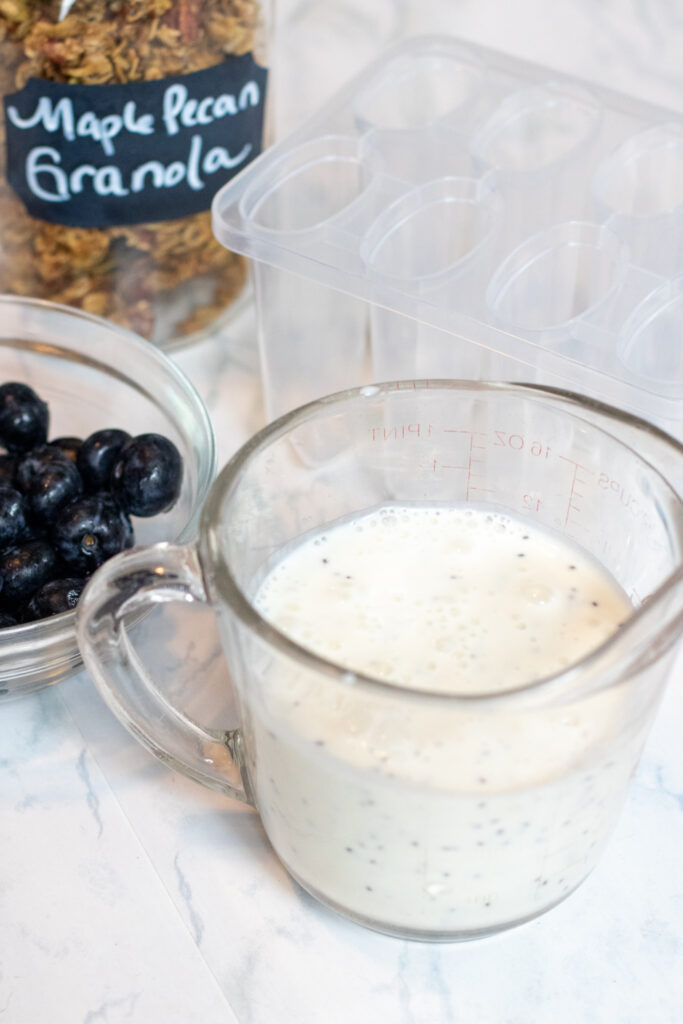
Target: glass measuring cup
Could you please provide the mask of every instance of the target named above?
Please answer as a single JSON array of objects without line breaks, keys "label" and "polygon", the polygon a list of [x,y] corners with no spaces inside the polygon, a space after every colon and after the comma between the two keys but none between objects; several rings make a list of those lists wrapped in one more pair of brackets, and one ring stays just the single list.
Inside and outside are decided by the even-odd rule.
[{"label": "glass measuring cup", "polygon": [[[314,402],[266,427],[238,452],[219,476],[205,505],[197,548],[159,545],[117,556],[100,569],[84,593],[78,612],[78,636],[85,662],[108,705],[147,748],[180,772],[255,805],[275,851],[293,876],[318,899],[365,925],[396,935],[435,940],[463,939],[500,930],[539,915],[569,894],[590,872],[611,832],[656,709],[683,624],[683,503],[671,481],[681,480],[683,447],[645,422],[568,392],[522,385],[434,381],[371,386]],[[352,672],[294,643],[257,613],[251,600],[264,574],[289,544],[338,520],[389,503],[471,504],[519,515],[571,538],[604,565],[633,601],[634,611],[624,625],[595,651],[554,676],[503,692],[447,695],[396,686]],[[125,625],[154,603],[171,600],[210,602],[217,616],[242,718],[238,729],[210,731],[170,706],[137,657]],[[292,709],[305,706],[307,725]]]}]

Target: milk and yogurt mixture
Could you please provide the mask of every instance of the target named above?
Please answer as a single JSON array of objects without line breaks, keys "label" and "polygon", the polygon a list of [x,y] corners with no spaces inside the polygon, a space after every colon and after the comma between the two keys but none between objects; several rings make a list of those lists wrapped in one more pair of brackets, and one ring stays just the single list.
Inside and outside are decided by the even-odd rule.
[{"label": "milk and yogurt mixture", "polygon": [[[646,727],[623,731],[621,697],[613,690],[574,704],[523,712],[512,703],[493,712],[437,695],[502,692],[564,669],[607,638],[632,611],[627,598],[606,571],[572,544],[525,521],[468,507],[388,506],[334,526],[286,551],[259,587],[254,603],[263,615],[300,644],[337,663],[396,685],[386,693],[353,682],[343,685],[297,663],[256,666],[263,692],[247,713],[248,749],[257,753],[250,767],[262,818],[278,854],[304,885],[337,907],[388,930],[449,934],[485,931],[532,916],[570,892],[590,870],[613,823]],[[417,697],[406,687],[438,696]]]}]

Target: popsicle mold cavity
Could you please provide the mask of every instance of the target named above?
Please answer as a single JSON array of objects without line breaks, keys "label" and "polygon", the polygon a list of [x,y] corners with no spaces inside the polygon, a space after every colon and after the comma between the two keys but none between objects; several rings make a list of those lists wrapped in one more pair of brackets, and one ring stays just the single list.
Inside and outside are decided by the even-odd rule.
[{"label": "popsicle mold cavity", "polygon": [[620,356],[628,370],[654,385],[674,391],[680,396],[683,392],[683,343],[674,344],[673,339],[680,338],[683,321],[683,275],[657,288],[634,312],[625,326],[619,351]]},{"label": "popsicle mold cavity", "polygon": [[572,222],[557,226],[525,243],[510,256],[494,276],[489,291],[489,303],[496,316],[521,330],[538,331],[567,323],[589,312],[607,297],[622,280],[625,263],[623,248],[616,237],[604,227],[587,223]]},{"label": "popsicle mold cavity", "polygon": [[502,172],[532,172],[545,168],[567,156],[595,136],[600,123],[601,107],[586,90],[551,83],[546,85],[521,91],[505,99],[474,138],[473,152],[483,165],[491,166]]},{"label": "popsicle mold cavity", "polygon": [[483,70],[482,65],[472,53],[445,45],[414,57],[408,56],[394,60],[360,92],[354,104],[355,117],[360,130],[376,127],[406,129],[432,124],[454,114],[475,101],[481,95]]},{"label": "popsicle mold cavity", "polygon": [[383,213],[371,228],[362,244],[361,252],[369,268],[386,276],[404,279],[433,277],[454,269],[474,253],[490,233],[494,225],[497,207],[496,197],[489,187],[477,179],[447,178],[430,182],[413,190]]},{"label": "popsicle mold cavity", "polygon": [[262,178],[257,180],[245,194],[242,203],[242,213],[255,229],[284,233],[310,230],[328,221],[353,201],[362,190],[362,171],[356,139],[341,136],[327,136],[304,144],[268,167]]},{"label": "popsicle mold cavity", "polygon": [[593,188],[596,197],[607,213],[639,218],[660,216],[680,210],[683,214],[683,124],[673,123],[645,130],[625,142],[600,165],[594,179]]}]

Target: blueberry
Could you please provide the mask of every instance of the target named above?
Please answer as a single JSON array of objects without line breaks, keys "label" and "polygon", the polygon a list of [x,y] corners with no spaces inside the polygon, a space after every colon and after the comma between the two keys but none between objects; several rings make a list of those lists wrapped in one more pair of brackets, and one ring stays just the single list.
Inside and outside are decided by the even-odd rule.
[{"label": "blueberry", "polygon": [[16,456],[7,454],[0,454],[0,485],[14,486],[16,469],[17,465],[17,460]]},{"label": "blueberry", "polygon": [[33,594],[23,611],[22,618],[25,622],[43,618],[71,610],[76,607],[86,581],[80,578],[65,578],[49,581]]},{"label": "blueberry", "polygon": [[0,611],[0,629],[13,626],[17,624],[17,619],[12,615],[6,612]]},{"label": "blueberry", "polygon": [[62,450],[48,445],[40,445],[25,455],[18,464],[16,479],[18,487],[27,499],[29,515],[39,523],[50,523],[59,509],[81,494],[83,489],[82,481],[76,465]]},{"label": "blueberry", "polygon": [[58,568],[57,556],[49,543],[42,540],[33,540],[23,545],[5,549],[0,555],[0,578],[2,582],[2,599],[5,605],[12,609],[22,604],[45,583],[54,578]]},{"label": "blueberry", "polygon": [[9,452],[17,452],[26,451],[46,441],[49,417],[48,407],[28,385],[11,382],[0,385],[0,439]]},{"label": "blueberry", "polygon": [[82,439],[72,436],[64,436],[49,441],[50,446],[58,448],[62,451],[76,464],[77,458],[78,452],[83,443]]},{"label": "blueberry", "polygon": [[113,468],[110,481],[111,493],[129,514],[144,517],[149,517],[170,509],[176,501],[180,492],[182,477],[182,461],[177,448],[171,441],[161,435],[150,433],[137,436],[125,445]]},{"label": "blueberry", "polygon": [[13,488],[0,485],[0,548],[13,545],[21,538],[26,535],[27,526],[25,510],[25,501],[23,495]]},{"label": "blueberry", "polygon": [[130,435],[123,430],[112,428],[100,430],[90,435],[83,443],[78,453],[77,460],[77,465],[86,489],[92,492],[108,489],[109,479],[113,466],[126,442],[130,440]]},{"label": "blueberry", "polygon": [[91,573],[110,557],[133,545],[133,530],[129,519],[109,494],[100,493],[95,495],[80,498],[70,503],[58,513],[51,531],[51,537],[55,550],[71,571],[85,576]]},{"label": "blueberry", "polygon": [[37,523],[29,518],[20,539],[21,544],[30,540],[43,539],[47,539],[48,528],[47,524]]}]

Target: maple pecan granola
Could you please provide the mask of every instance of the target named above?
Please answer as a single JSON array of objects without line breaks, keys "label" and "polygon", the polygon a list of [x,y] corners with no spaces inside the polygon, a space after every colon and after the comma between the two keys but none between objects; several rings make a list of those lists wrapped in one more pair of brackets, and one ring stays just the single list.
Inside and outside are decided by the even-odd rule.
[{"label": "maple pecan granola", "polygon": [[[106,317],[162,344],[207,328],[239,294],[246,280],[245,258],[226,250],[212,235],[210,209],[179,218],[102,227],[82,227],[53,223],[30,215],[21,199],[0,171],[0,291],[63,302]],[[150,82],[211,68],[231,57],[253,54],[260,64],[264,27],[263,3],[258,0],[78,0],[70,5],[61,0],[0,0],[0,92],[6,96],[21,90],[31,78],[72,85],[102,85]],[[0,123],[0,167],[5,168],[7,141],[5,123]]]}]

